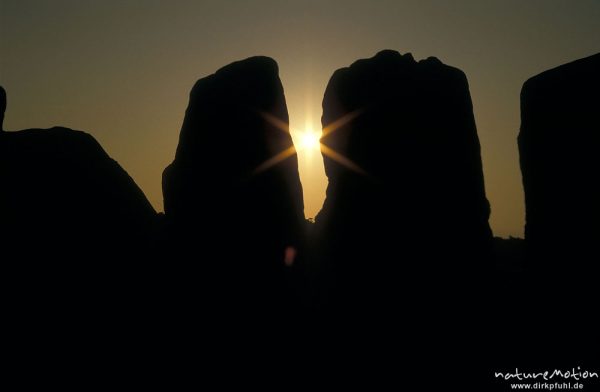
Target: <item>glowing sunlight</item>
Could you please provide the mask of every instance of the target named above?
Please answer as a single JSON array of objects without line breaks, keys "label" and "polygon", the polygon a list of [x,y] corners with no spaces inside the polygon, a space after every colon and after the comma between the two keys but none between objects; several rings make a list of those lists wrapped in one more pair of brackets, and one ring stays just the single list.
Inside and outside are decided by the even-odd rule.
[{"label": "glowing sunlight", "polygon": [[299,151],[303,151],[308,150],[318,151],[320,144],[320,136],[317,132],[310,128],[306,128],[300,135],[300,142],[298,148]]}]

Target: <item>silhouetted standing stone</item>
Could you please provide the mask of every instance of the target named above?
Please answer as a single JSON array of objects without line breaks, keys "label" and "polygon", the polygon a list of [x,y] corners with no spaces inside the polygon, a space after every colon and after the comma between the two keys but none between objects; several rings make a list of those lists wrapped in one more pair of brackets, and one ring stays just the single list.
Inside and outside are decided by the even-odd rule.
[{"label": "silhouetted standing stone", "polygon": [[[149,273],[151,239],[157,214],[140,189],[116,161],[110,158],[94,138],[87,133],[59,127],[48,129],[30,129],[14,132],[0,132],[0,251],[6,280],[11,323],[19,323],[21,331],[30,331],[35,337],[41,333],[68,344],[85,336],[93,336],[102,330],[102,336],[112,336],[105,326],[118,319],[122,328],[148,301],[148,294],[143,288]],[[139,300],[142,293],[145,301]]]},{"label": "silhouetted standing stone", "polygon": [[61,260],[77,260],[84,266],[88,261],[108,258],[107,263],[116,262],[128,249],[134,253],[141,251],[139,241],[148,235],[156,217],[156,213],[140,189],[118,163],[111,159],[93,137],[86,133],[59,127],[48,129],[31,129],[15,132],[4,132],[0,137],[0,178],[2,189],[0,198],[1,230],[9,245],[22,244],[21,255],[33,253],[45,257],[59,256]]},{"label": "silhouetted standing stone", "polygon": [[[140,254],[144,251],[157,214],[140,189],[118,163],[111,159],[93,137],[86,133],[59,127],[49,129],[34,129],[0,133],[0,182],[2,186],[0,194],[0,234],[3,240],[3,250],[16,260],[31,260],[31,274],[40,273],[40,269],[45,271],[48,283],[56,277],[59,281],[86,284],[86,279],[101,280],[106,274],[116,277],[135,261],[127,258]],[[24,267],[21,262],[10,265]],[[5,94],[1,104],[5,107]],[[87,276],[93,270],[94,274]]]},{"label": "silhouetted standing stone", "polygon": [[103,263],[118,263],[120,259],[143,251],[156,218],[156,213],[141,190],[117,162],[110,158],[93,137],[86,133],[59,127],[48,129],[31,129],[15,132],[3,132],[0,138],[0,180],[2,184],[0,199],[0,230],[7,244],[23,258],[27,255],[48,258],[57,257],[64,261],[76,261],[82,267],[93,261],[103,260]]},{"label": "silhouetted standing stone", "polygon": [[599,181],[600,153],[600,53],[547,71],[530,79],[524,84],[521,95],[521,128],[518,140],[526,206],[526,240],[541,267],[558,267],[563,273],[567,270],[577,271],[582,276],[591,268],[598,270],[598,248],[600,236],[600,185]]},{"label": "silhouetted standing stone", "polygon": [[463,279],[484,266],[491,241],[491,231],[488,224],[490,209],[485,194],[479,144],[467,80],[464,73],[433,58],[416,62],[411,55],[388,50],[379,53],[373,58],[356,61],[350,67],[337,70],[330,79],[323,101],[324,155],[325,167],[329,182],[325,204],[316,221],[323,254],[341,293],[353,292],[353,301],[371,297],[374,292],[382,293],[381,298],[395,298],[398,290],[407,290],[406,295],[432,294],[432,290],[443,290],[434,283],[443,279],[446,287],[461,288],[457,278]]},{"label": "silhouetted standing stone", "polygon": [[174,162],[164,170],[163,181],[165,212],[171,230],[172,252],[180,252],[180,260],[187,260],[195,268],[193,276],[198,286],[211,287],[213,301],[218,302],[230,297],[231,302],[262,303],[258,298],[268,301],[279,299],[286,272],[284,262],[287,247],[299,247],[304,216],[301,185],[291,137],[287,128],[288,116],[285,99],[276,62],[268,57],[253,57],[223,67],[214,74],[199,80],[192,89]]},{"label": "silhouetted standing stone", "polygon": [[[525,81],[521,93],[521,126],[518,140],[526,206],[525,242],[527,249],[526,282],[517,301],[525,305],[519,314],[511,311],[510,318],[519,320],[517,340],[530,347],[540,346],[550,352],[543,358],[597,358],[599,322],[594,309],[598,308],[598,294],[600,222],[600,189],[599,184],[600,152],[600,53],[544,72]],[[554,317],[540,317],[540,315],[557,315]],[[503,308],[511,309],[509,304]]]}]

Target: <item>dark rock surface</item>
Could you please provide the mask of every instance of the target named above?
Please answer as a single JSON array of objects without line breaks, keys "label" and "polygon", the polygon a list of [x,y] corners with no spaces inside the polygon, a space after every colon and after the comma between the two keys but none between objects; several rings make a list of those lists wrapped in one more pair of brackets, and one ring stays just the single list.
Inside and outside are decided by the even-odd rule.
[{"label": "dark rock surface", "polygon": [[63,333],[75,322],[80,326],[73,336],[90,332],[89,326],[102,329],[105,322],[111,322],[125,314],[133,315],[139,308],[142,282],[148,273],[150,240],[156,223],[156,213],[140,189],[120,165],[109,156],[90,134],[61,127],[48,129],[30,129],[14,132],[0,132],[0,249],[9,307],[14,310],[12,322],[21,323],[23,330],[35,329],[44,324],[43,333],[59,330]]},{"label": "dark rock surface", "polygon": [[287,125],[288,113],[276,62],[268,57],[253,57],[223,67],[214,74],[199,80],[192,89],[182,128],[174,162],[164,170],[163,187],[165,214],[170,230],[171,254],[179,254],[175,257],[190,263],[195,269],[190,275],[202,280],[198,285],[210,288],[215,303],[255,302],[276,300],[284,288],[286,275],[289,271],[284,262],[287,247],[299,248],[302,236],[303,214],[302,190],[298,173],[297,160]]},{"label": "dark rock surface", "polygon": [[[555,352],[568,351],[583,352],[598,346],[597,331],[600,326],[592,310],[598,307],[597,290],[600,271],[599,255],[600,225],[600,189],[599,185],[600,149],[600,53],[546,71],[529,79],[524,83],[521,94],[521,126],[518,141],[526,207],[525,246],[527,251],[524,276],[526,284],[517,293],[519,302],[526,305],[518,335],[526,339],[525,330],[532,338],[526,342],[542,341],[541,346],[550,342]],[[555,337],[576,336],[575,342],[568,342]],[[539,314],[556,316],[549,319],[539,318]]]},{"label": "dark rock surface", "polygon": [[549,70],[531,78],[524,84],[521,95],[521,128],[518,140],[526,206],[526,220],[525,239],[542,267],[558,268],[563,273],[567,270],[579,270],[579,274],[585,275],[585,270],[598,270],[600,230],[600,188],[599,184],[600,146],[600,53]]},{"label": "dark rock surface", "polygon": [[1,229],[4,238],[10,238],[7,244],[27,243],[20,253],[26,254],[30,253],[50,256],[54,255],[71,260],[79,259],[83,265],[88,260],[107,256],[113,263],[125,248],[135,252],[136,243],[148,234],[156,217],[156,213],[141,190],[117,162],[111,159],[91,135],[82,132],[60,127],[49,129],[31,129],[14,132],[3,132],[0,138],[0,178],[3,186],[0,198]]},{"label": "dark rock surface", "polygon": [[[352,66],[335,71],[324,94],[322,123],[324,135],[321,140],[326,173],[329,181],[325,203],[316,220],[312,238],[315,255],[309,270],[319,319],[331,320],[331,335],[351,344],[357,355],[348,357],[365,366],[376,362],[375,348],[386,347],[408,358],[419,358],[403,369],[417,379],[429,379],[426,368],[436,368],[436,380],[448,380],[461,368],[477,369],[489,366],[489,359],[482,354],[492,346],[487,339],[477,341],[474,336],[488,334],[488,314],[483,314],[491,298],[485,291],[485,274],[492,266],[492,235],[488,222],[490,210],[485,194],[480,149],[467,80],[463,72],[432,58],[416,62],[410,54],[402,55],[393,51],[382,51],[372,58],[356,61]],[[423,353],[435,353],[435,359],[423,357]],[[460,351],[461,358],[453,356]]]},{"label": "dark rock surface", "polygon": [[[329,181],[326,201],[316,220],[319,248],[338,284],[350,286],[342,289],[360,293],[359,298],[368,298],[372,291],[390,290],[417,285],[434,277],[449,280],[484,268],[492,237],[488,222],[490,210],[485,194],[479,144],[467,80],[463,72],[432,58],[416,62],[411,55],[388,50],[336,71],[330,79],[323,101],[324,151],[325,168]],[[397,297],[397,293],[382,293],[383,298]],[[418,289],[427,292],[430,283]]]}]

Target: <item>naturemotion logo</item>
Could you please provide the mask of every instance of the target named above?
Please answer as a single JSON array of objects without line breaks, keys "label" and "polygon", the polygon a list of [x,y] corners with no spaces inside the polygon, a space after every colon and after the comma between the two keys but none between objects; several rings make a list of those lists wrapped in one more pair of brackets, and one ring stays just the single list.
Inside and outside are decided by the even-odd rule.
[{"label": "naturemotion logo", "polygon": [[494,372],[495,378],[505,380],[511,382],[510,389],[519,389],[552,390],[558,389],[571,390],[577,390],[585,388],[582,381],[599,380],[599,372],[581,368],[579,365],[578,368],[545,370],[534,372],[523,371],[516,367],[514,371],[504,372],[498,371]]},{"label": "naturemotion logo", "polygon": [[523,372],[516,368],[514,373],[508,372],[494,372],[496,378],[500,378],[507,380],[515,379],[521,381],[531,379],[542,379],[546,381],[551,380],[555,378],[572,379],[576,381],[594,378],[598,379],[599,377],[598,372],[583,370],[578,365],[577,369],[573,368],[570,370],[566,370],[554,369],[553,371],[529,372]]}]

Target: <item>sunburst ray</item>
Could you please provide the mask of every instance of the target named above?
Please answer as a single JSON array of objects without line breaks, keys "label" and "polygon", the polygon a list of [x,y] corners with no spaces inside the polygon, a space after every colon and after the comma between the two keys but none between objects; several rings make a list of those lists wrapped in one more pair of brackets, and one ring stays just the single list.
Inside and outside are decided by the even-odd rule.
[{"label": "sunburst ray", "polygon": [[289,124],[275,116],[267,112],[260,112],[260,115],[269,123],[274,126],[281,131],[289,134],[290,133],[290,129]]},{"label": "sunburst ray", "polygon": [[[324,144],[319,142],[320,149],[323,154],[349,169],[363,175],[368,175],[368,173],[358,165],[348,158]],[[260,164],[253,172],[254,176],[269,169],[297,153],[296,147],[292,146],[278,153]],[[360,115],[364,110],[358,109],[343,116],[323,128],[321,138],[334,132],[350,122]],[[260,112],[261,116],[269,123],[281,131],[290,134],[290,129],[289,124],[267,112]]]},{"label": "sunburst ray", "polygon": [[322,153],[335,161],[348,168],[360,174],[364,175],[368,175],[368,173],[358,165],[351,160],[322,143],[320,144]]},{"label": "sunburst ray", "polygon": [[274,166],[288,158],[292,156],[297,152],[294,146],[292,146],[268,159],[259,165],[253,172],[254,176],[255,175],[262,172]]},{"label": "sunburst ray", "polygon": [[337,130],[343,126],[350,122],[356,118],[365,111],[363,109],[358,109],[343,115],[343,116],[324,127],[322,133],[322,138]]}]

